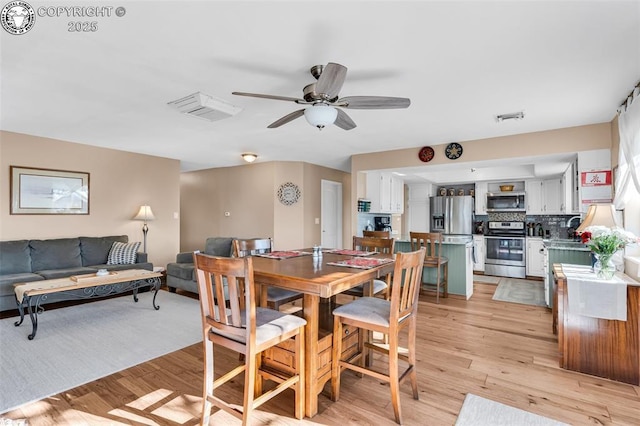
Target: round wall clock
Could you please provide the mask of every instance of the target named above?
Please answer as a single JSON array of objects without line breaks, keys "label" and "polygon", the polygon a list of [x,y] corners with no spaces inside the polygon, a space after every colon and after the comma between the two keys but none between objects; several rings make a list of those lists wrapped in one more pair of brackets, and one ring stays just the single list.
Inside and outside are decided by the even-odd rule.
[{"label": "round wall clock", "polygon": [[277,193],[277,196],[280,202],[285,205],[291,205],[296,203],[299,199],[301,195],[301,191],[297,185],[291,182],[286,182],[279,186]]},{"label": "round wall clock", "polygon": [[453,142],[447,145],[445,149],[445,154],[447,158],[454,160],[459,158],[462,154],[463,150],[462,146],[458,143]]},{"label": "round wall clock", "polygon": [[434,156],[434,151],[432,147],[428,146],[421,148],[418,154],[419,159],[423,162],[428,162],[432,160]]}]

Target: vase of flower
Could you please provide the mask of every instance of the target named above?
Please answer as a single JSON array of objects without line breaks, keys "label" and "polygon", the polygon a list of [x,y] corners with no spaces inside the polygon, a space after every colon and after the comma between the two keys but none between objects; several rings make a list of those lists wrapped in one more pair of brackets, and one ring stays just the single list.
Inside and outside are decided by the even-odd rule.
[{"label": "vase of flower", "polygon": [[590,226],[585,229],[581,236],[582,242],[590,248],[596,260],[592,267],[599,279],[611,279],[616,271],[612,258],[617,251],[624,249],[627,244],[634,243],[638,241],[637,237],[630,233],[619,228],[610,228],[602,226]]},{"label": "vase of flower", "polygon": [[593,267],[594,272],[599,279],[604,279],[609,280],[613,277],[616,270],[615,265],[612,260],[613,254],[595,254],[596,260]]}]

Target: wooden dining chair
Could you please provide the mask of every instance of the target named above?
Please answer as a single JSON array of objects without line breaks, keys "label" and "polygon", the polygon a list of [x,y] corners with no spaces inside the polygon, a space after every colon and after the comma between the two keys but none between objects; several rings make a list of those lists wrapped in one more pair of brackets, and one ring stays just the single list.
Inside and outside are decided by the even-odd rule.
[{"label": "wooden dining chair", "polygon": [[[353,236],[353,242],[352,249],[370,252],[375,252],[391,254],[394,252],[395,242],[394,238],[366,237],[361,237]],[[385,298],[388,299],[388,290],[391,278],[388,274],[384,279],[377,279],[373,280],[373,294],[385,294]],[[343,292],[343,294],[351,296],[360,297],[364,297],[364,283]],[[373,233],[377,231],[369,231]]]},{"label": "wooden dining chair", "polygon": [[[204,368],[203,401],[201,424],[208,425],[213,405],[242,420],[242,424],[246,425],[254,409],[288,388],[293,388],[295,396],[295,417],[300,420],[304,415],[305,388],[304,371],[304,334],[305,320],[293,315],[288,315],[272,309],[256,307],[253,261],[251,257],[239,258],[217,257],[194,252],[194,260],[199,290],[203,332]],[[262,352],[290,338],[294,338],[294,372],[289,376],[261,368],[260,356]],[[214,345],[220,345],[244,355],[244,363],[214,379]],[[244,393],[241,411],[237,406],[221,399],[219,395],[224,395],[219,391],[214,391],[244,372]],[[263,378],[276,382],[277,386],[263,393]],[[223,280],[227,282],[228,302],[224,299]],[[242,296],[244,309],[240,305]]]},{"label": "wooden dining chair", "polygon": [[[271,252],[273,246],[271,238],[255,238],[251,239],[234,239],[233,244],[235,257],[242,257]],[[280,306],[303,298],[303,294],[295,291],[274,287],[267,287],[267,306],[278,311]]]},{"label": "wooden dining chair", "polygon": [[[339,399],[341,374],[343,369],[351,369],[358,373],[369,375],[390,385],[391,397],[396,423],[402,424],[399,389],[400,385],[406,378],[410,380],[414,399],[418,400],[417,376],[415,367],[416,361],[416,330],[418,301],[425,254],[425,247],[417,251],[396,254],[390,300],[372,297],[363,297],[336,308],[333,312],[334,320],[331,382],[332,398],[335,402]],[[350,325],[369,331],[382,333],[389,336],[388,345],[378,345],[359,341],[359,352],[346,360],[341,360],[343,326]],[[365,347],[385,353],[388,357],[388,373],[386,374],[365,366]],[[408,330],[408,346],[406,351],[400,351],[399,342],[400,332],[405,326]],[[401,374],[399,360],[403,360],[409,365]]]},{"label": "wooden dining chair", "polygon": [[363,237],[385,238],[390,238],[390,232],[388,231],[375,231],[363,230]]},{"label": "wooden dining chair", "polygon": [[436,268],[436,303],[439,303],[440,289],[442,286],[442,298],[448,297],[448,258],[442,256],[442,243],[443,237],[441,233],[430,233],[410,232],[410,238],[411,250],[416,250],[422,247],[426,247],[426,253],[424,261],[424,268]]}]

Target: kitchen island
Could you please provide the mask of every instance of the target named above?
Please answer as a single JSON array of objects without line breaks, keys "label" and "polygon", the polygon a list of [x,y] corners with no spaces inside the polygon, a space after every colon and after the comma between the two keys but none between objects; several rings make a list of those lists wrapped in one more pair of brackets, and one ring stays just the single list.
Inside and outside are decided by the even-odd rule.
[{"label": "kitchen island", "polygon": [[591,265],[591,250],[585,245],[578,241],[555,239],[544,239],[543,244],[545,248],[544,271],[545,295],[548,306],[552,308],[553,319],[552,324],[553,334],[557,333],[557,301],[555,295],[556,291],[552,265],[557,263],[558,264]]},{"label": "kitchen island", "polygon": [[[473,241],[471,236],[467,237],[446,237],[442,244],[442,256],[449,258],[448,275],[448,290],[449,294],[459,295],[469,299],[473,293]],[[395,241],[395,248],[396,252],[407,252],[411,251],[411,246],[409,237],[401,237]],[[422,281],[426,284],[435,283],[436,279],[436,270],[433,268],[424,268]]]},{"label": "kitchen island", "polygon": [[[635,385],[640,385],[640,284],[627,275],[617,272],[614,280],[599,280],[589,267],[566,264],[553,264],[552,269],[556,282],[556,291],[558,306],[556,313],[558,324],[558,346],[559,364],[561,368],[606,378]],[[610,309],[602,310],[602,297],[592,297],[590,293],[601,291],[597,286],[611,286],[611,293],[621,283],[626,284],[626,289],[622,286],[623,302],[613,305],[620,309]],[[589,285],[586,287],[578,281],[570,282],[571,276],[577,271],[581,271],[579,277]],[[578,297],[577,303],[571,304],[571,289],[578,290],[572,297]],[[606,307],[613,306],[610,299]],[[595,314],[592,308],[597,308]]]}]

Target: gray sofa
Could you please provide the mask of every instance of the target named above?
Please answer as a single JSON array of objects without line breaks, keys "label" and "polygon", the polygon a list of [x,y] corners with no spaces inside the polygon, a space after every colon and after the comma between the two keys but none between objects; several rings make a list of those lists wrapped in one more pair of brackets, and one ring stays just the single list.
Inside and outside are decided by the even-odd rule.
[{"label": "gray sofa", "polygon": [[[113,243],[117,241],[127,243],[128,235],[93,237],[82,237],[42,240],[28,240],[0,241],[0,311],[16,309],[15,293],[13,283],[28,282],[67,277],[72,275],[94,273],[99,269],[103,268],[108,270],[139,269],[153,270],[153,264],[147,261],[147,254],[138,251],[135,264],[107,264],[109,252]],[[54,301],[65,300],[61,296]]]},{"label": "gray sofa", "polygon": [[[168,264],[166,270],[167,277],[166,278],[168,288],[171,292],[175,292],[177,288],[194,293],[198,293],[198,288],[193,260],[193,252],[184,252],[176,254],[176,262]],[[203,253],[215,256],[231,257],[233,254],[233,242],[234,238],[222,237],[212,237],[206,239],[205,247]]]}]

